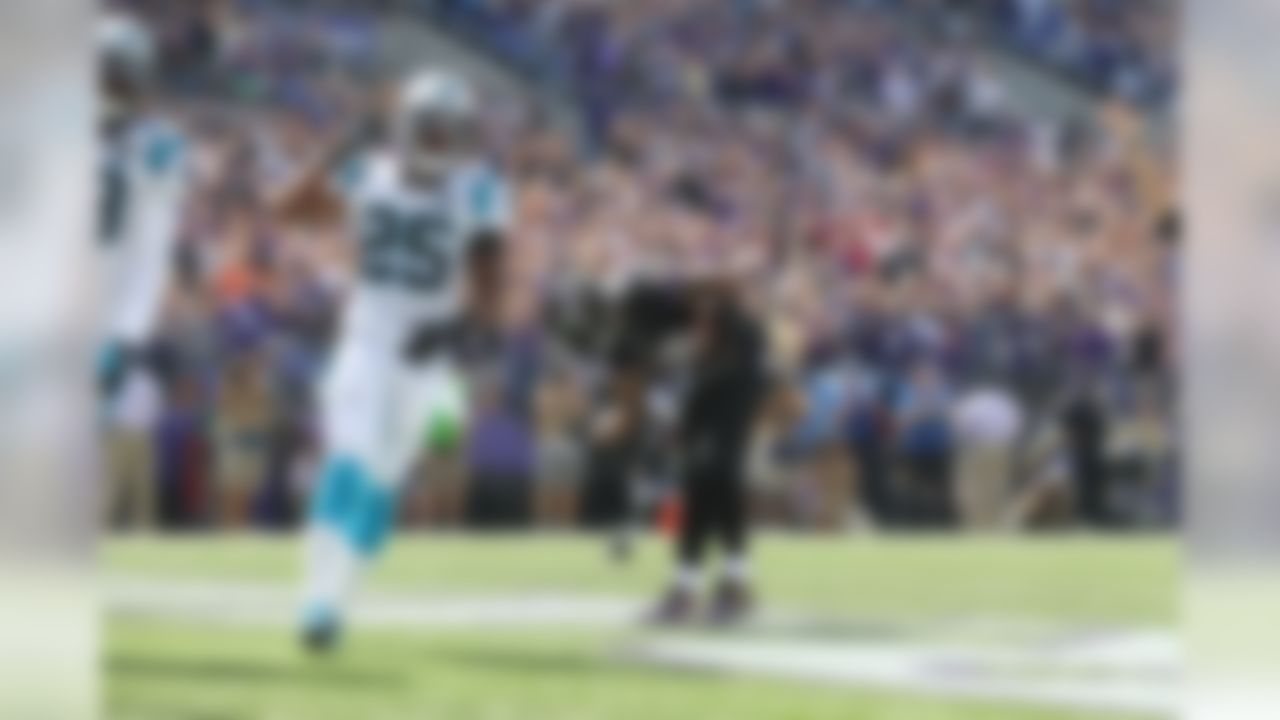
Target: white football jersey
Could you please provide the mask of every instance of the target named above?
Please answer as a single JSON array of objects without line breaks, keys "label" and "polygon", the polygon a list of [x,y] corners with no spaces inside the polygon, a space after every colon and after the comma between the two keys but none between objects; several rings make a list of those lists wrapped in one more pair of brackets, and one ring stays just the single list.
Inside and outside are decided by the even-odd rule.
[{"label": "white football jersey", "polygon": [[105,268],[104,333],[108,339],[130,343],[146,342],[154,330],[172,272],[174,252],[187,184],[187,158],[184,138],[176,128],[160,120],[146,120],[137,123],[103,147],[101,153],[98,216],[98,240]]},{"label": "white football jersey", "polygon": [[407,183],[394,155],[373,151],[347,168],[339,182],[347,199],[353,236],[358,244],[354,285],[344,318],[343,335],[355,341],[382,344],[391,351],[400,348],[410,332],[422,323],[445,322],[457,316],[463,304],[464,268],[469,244],[479,231],[506,229],[510,209],[505,185],[497,174],[478,162],[458,170],[437,187],[428,189]]}]

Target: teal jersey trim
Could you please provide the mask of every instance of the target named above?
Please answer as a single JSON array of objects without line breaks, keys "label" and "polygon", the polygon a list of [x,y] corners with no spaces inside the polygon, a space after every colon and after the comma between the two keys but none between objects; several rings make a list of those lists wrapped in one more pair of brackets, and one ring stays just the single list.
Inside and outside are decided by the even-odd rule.
[{"label": "teal jersey trim", "polygon": [[505,225],[509,202],[506,184],[498,174],[488,169],[481,169],[472,179],[469,186],[467,202],[469,214],[475,226],[485,228]]},{"label": "teal jersey trim", "polygon": [[146,132],[143,147],[143,156],[144,166],[149,174],[160,176],[169,176],[179,171],[184,162],[186,153],[186,141],[178,131],[166,127],[162,127]]}]

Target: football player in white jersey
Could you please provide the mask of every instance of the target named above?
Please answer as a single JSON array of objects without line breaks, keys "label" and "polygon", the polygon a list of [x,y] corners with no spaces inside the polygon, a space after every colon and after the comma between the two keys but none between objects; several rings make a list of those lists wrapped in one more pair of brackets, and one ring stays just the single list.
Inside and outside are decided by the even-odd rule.
[{"label": "football player in white jersey", "polygon": [[101,89],[98,230],[98,241],[106,270],[104,340],[99,363],[99,380],[108,399],[124,386],[138,358],[152,338],[172,273],[174,249],[187,186],[185,141],[182,133],[151,106],[155,48],[148,28],[128,15],[112,14],[102,19],[97,37]]},{"label": "football player in white jersey", "polygon": [[430,423],[462,424],[465,395],[451,356],[462,316],[495,319],[502,241],[508,214],[505,186],[481,160],[474,138],[478,112],[473,91],[463,79],[445,72],[423,71],[410,76],[398,89],[390,114],[388,146],[340,160],[341,150],[332,150],[279,198],[275,208],[289,218],[344,215],[358,246],[354,280],[322,393],[324,463],[314,489],[306,546],[302,633],[305,644],[316,651],[330,647],[339,635],[344,608],[362,569],[378,554],[395,523],[398,491],[421,449]]},{"label": "football player in white jersey", "polygon": [[174,254],[187,188],[187,161],[183,134],[154,108],[155,48],[148,27],[128,15],[110,14],[101,19],[97,37],[99,83],[99,174],[96,241],[100,255],[101,294],[97,377],[101,400],[100,412],[109,476],[104,505],[109,515],[126,506],[133,522],[145,525],[153,512],[146,477],[118,475],[117,452],[133,446],[128,440],[144,437],[160,410],[161,390],[148,360],[174,267]]}]

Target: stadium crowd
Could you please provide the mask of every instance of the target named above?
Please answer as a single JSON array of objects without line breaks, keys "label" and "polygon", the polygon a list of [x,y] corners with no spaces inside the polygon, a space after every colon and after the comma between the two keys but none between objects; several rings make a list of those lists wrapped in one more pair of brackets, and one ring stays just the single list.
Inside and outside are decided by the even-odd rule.
[{"label": "stadium crowd", "polygon": [[[517,189],[509,331],[503,363],[473,378],[474,420],[460,447],[430,462],[408,505],[411,519],[443,524],[504,519],[570,526],[602,512],[608,496],[587,471],[609,301],[632,279],[718,264],[737,273],[768,330],[777,392],[752,465],[758,515],[795,526],[1001,527],[1085,523],[1099,528],[1169,524],[1176,516],[1174,304],[1178,235],[1172,158],[1150,141],[1134,108],[1171,90],[1112,91],[1139,66],[1162,78],[1171,55],[1139,31],[1092,19],[1115,2],[992,2],[991,21],[1107,94],[1091,117],[1063,123],[1015,115],[975,39],[922,36],[899,4],[874,0],[654,0],[636,4],[567,0],[441,0],[437,2],[132,2],[161,28],[171,102],[192,133],[195,190],[183,232],[178,274],[156,355],[159,383],[130,402],[133,437],[112,442],[126,524],[292,527],[313,476],[317,449],[313,399],[347,278],[351,246],[341,227],[294,229],[276,226],[262,209],[263,190],[289,174],[326,138],[372,105],[382,11],[413,11],[514,66],[580,115],[583,132],[572,138],[515,98],[490,98],[489,148]],[[1083,60],[1040,39],[1050,14],[1075,47],[1121,47],[1118,61]],[[654,407],[670,406],[679,383],[675,376],[655,390]]]},{"label": "stadium crowd", "polygon": [[1145,107],[1166,106],[1172,101],[1176,84],[1175,50],[1178,40],[1177,16],[1174,3],[1163,0],[1073,0],[1066,2],[1051,0],[996,0],[976,4],[981,20],[1007,45],[1071,77],[1092,90],[1123,97]]}]

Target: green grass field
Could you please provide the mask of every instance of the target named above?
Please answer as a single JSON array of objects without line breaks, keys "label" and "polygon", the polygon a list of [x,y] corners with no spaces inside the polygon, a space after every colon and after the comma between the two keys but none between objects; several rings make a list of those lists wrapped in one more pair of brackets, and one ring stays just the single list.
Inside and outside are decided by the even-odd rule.
[{"label": "green grass field", "polygon": [[[637,661],[630,651],[658,634],[630,621],[607,624],[536,622],[486,627],[483,622],[356,626],[338,656],[316,660],[298,652],[288,622],[231,623],[109,602],[104,644],[107,716],[113,720],[803,720],[1050,720],[1143,717],[1138,715],[845,686],[758,674],[697,670]],[[1173,542],[1159,539],[820,539],[773,535],[760,540],[756,570],[765,609],[814,619],[797,627],[752,626],[730,638],[697,629],[676,635],[729,645],[745,638],[843,644],[927,636],[931,642],[997,646],[1066,628],[1173,627],[1178,558]],[[437,601],[538,596],[648,598],[659,588],[668,568],[667,549],[651,540],[626,567],[609,564],[596,538],[521,536],[501,537],[423,536],[399,540],[370,579],[368,594]],[[298,548],[292,540],[258,538],[117,540],[106,546],[106,588],[142,581],[162,588],[198,580],[216,611],[221,587],[247,586],[288,595],[296,583]]]}]

